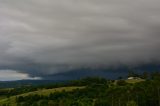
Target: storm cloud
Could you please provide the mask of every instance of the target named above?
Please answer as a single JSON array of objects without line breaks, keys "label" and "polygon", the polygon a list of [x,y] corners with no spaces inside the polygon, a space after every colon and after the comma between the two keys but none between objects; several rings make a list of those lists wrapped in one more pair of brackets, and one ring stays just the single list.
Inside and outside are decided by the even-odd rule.
[{"label": "storm cloud", "polygon": [[123,64],[126,65],[134,65],[155,62],[160,62],[160,13],[160,0],[62,0],[1,0],[0,3],[0,69],[3,70],[9,69],[10,70],[18,70],[16,71],[26,73],[30,76],[36,77],[59,73],[82,67],[114,66]]}]

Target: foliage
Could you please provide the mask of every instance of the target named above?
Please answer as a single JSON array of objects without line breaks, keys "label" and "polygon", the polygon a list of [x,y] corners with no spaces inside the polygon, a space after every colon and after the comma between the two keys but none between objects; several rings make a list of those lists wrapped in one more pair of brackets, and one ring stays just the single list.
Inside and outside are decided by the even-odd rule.
[{"label": "foliage", "polygon": [[[141,82],[138,82],[133,84],[127,83],[123,80],[122,79],[117,81],[117,84],[112,84],[115,82],[101,78],[87,78],[79,80],[73,81],[69,84],[71,85],[84,86],[85,84],[85,88],[81,89],[77,89],[67,90],[64,89],[60,91],[52,92],[49,93],[44,95],[41,93],[30,93],[30,95],[25,95],[17,96],[15,102],[17,106],[159,106],[160,100],[160,73],[155,73],[157,74],[152,74],[152,79],[148,79]],[[8,106],[14,106],[9,102],[7,102],[11,104]]]}]

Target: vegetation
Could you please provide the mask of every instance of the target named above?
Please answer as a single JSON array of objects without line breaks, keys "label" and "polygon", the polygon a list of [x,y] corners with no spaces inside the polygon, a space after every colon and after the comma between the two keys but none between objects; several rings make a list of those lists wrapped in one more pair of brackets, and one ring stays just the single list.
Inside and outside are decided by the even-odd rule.
[{"label": "vegetation", "polygon": [[[128,82],[128,80],[121,79],[116,81],[112,80],[107,80],[103,78],[87,78],[79,80],[73,81],[64,85],[62,84],[58,86],[52,86],[52,88],[48,86],[38,87],[34,89],[31,89],[34,91],[29,90],[27,94],[25,89],[24,92],[21,89],[21,94],[12,95],[11,96],[9,91],[8,94],[10,97],[0,100],[0,106],[160,106],[160,73],[156,72],[157,73],[152,73],[148,78],[148,73],[146,78],[143,77],[143,81],[140,79],[132,80],[132,82]],[[16,90],[18,89],[13,89]]]}]

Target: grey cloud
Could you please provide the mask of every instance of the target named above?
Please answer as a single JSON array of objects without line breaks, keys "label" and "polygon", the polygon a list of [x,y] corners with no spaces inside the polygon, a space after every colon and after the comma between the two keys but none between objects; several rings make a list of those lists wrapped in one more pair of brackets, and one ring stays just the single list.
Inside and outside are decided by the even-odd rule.
[{"label": "grey cloud", "polygon": [[2,0],[0,3],[0,59],[1,69],[5,68],[9,69],[10,68],[16,70],[23,70],[22,72],[28,73],[32,76],[57,73],[66,71],[83,66],[92,67],[96,64],[103,64],[107,66],[111,65],[124,64],[128,65],[145,63],[154,62],[154,61],[159,62],[160,58],[160,36],[159,38],[160,18],[159,12],[160,10],[160,0],[134,0],[130,1],[126,0],[69,0],[62,1],[58,0],[16,0],[12,1],[8,0]]},{"label": "grey cloud", "polygon": [[13,70],[0,70],[0,80],[3,81],[9,80],[7,81],[14,80],[24,80],[28,79],[33,80],[38,80],[42,78],[38,77],[30,77],[28,74],[24,73],[18,73],[17,71]]}]

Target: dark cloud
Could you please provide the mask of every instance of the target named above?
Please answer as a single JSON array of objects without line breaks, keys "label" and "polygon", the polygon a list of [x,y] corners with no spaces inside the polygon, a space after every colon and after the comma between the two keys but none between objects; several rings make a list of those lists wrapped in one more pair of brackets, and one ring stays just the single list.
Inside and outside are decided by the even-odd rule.
[{"label": "dark cloud", "polygon": [[82,67],[93,67],[96,65],[115,66],[120,64],[131,65],[154,62],[159,62],[160,58],[160,29],[160,17],[159,13],[160,9],[160,0],[134,0],[130,1],[126,0],[69,0],[62,1],[56,0],[16,0],[12,1],[8,0],[2,0],[0,3],[0,68],[2,69],[21,70],[18,72],[23,72],[28,73],[32,76],[42,76],[67,71]]}]

